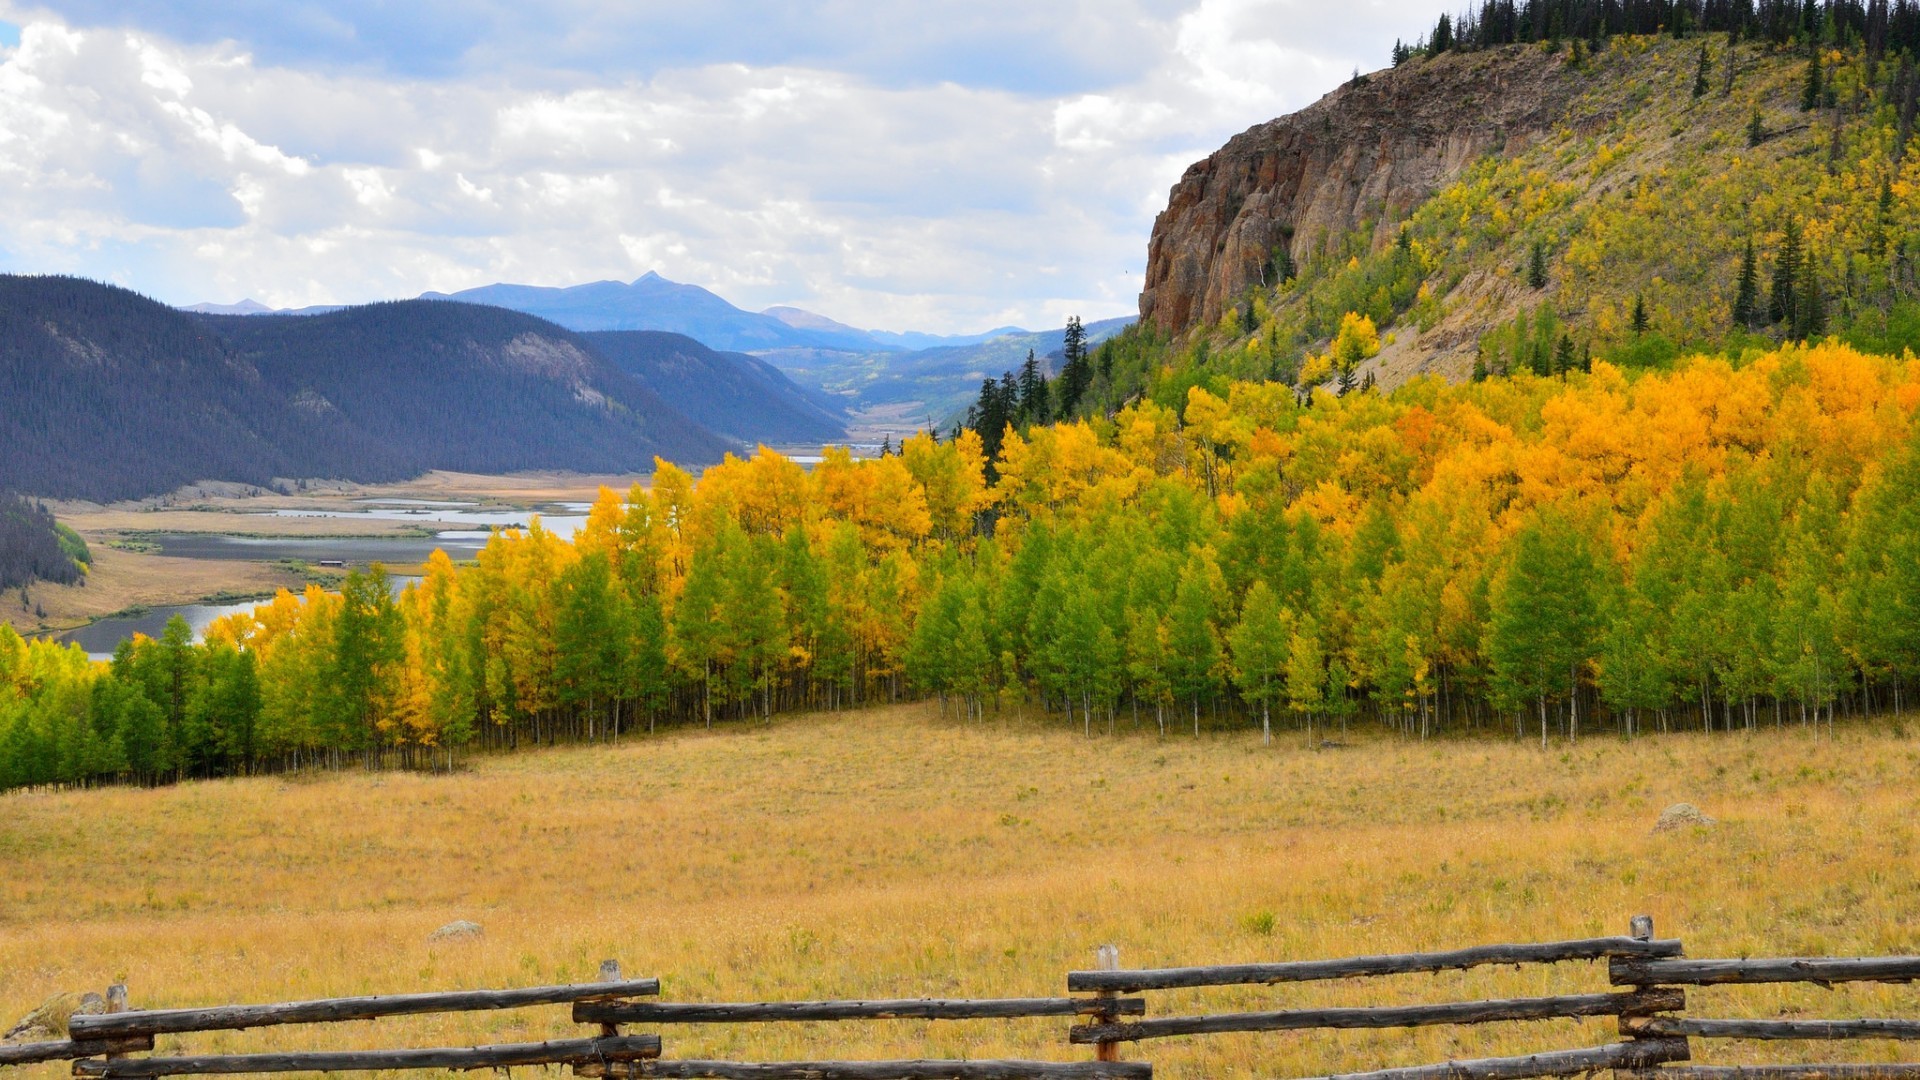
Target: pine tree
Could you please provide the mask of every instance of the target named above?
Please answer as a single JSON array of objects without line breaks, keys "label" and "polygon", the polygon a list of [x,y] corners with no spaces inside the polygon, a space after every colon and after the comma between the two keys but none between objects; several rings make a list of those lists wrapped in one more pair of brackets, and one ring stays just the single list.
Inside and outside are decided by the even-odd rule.
[{"label": "pine tree", "polygon": [[1809,62],[1804,82],[1801,103],[1802,111],[1812,111],[1819,108],[1824,98],[1822,60],[1817,52]]},{"label": "pine tree", "polygon": [[994,463],[998,460],[1008,424],[1011,419],[1013,399],[1016,393],[1014,381],[1010,372],[1000,380],[984,379],[976,402],[969,408],[966,426],[979,436],[990,477],[994,475]]},{"label": "pine tree", "polygon": [[1548,274],[1544,243],[1537,242],[1532,245],[1527,271],[1527,282],[1529,287],[1536,290],[1545,288],[1548,283]]},{"label": "pine tree", "polygon": [[1709,48],[1706,43],[1702,42],[1699,52],[1696,77],[1692,90],[1692,97],[1696,100],[1705,96],[1708,92],[1710,87],[1709,76],[1711,68],[1711,60]]},{"label": "pine tree", "polygon": [[1747,144],[1749,148],[1755,148],[1765,141],[1767,134],[1762,113],[1757,106],[1753,112],[1747,130]]},{"label": "pine tree", "polygon": [[1793,338],[1813,342],[1825,336],[1828,325],[1827,303],[1815,260],[1810,253],[1801,262],[1801,277],[1796,289],[1796,304],[1793,320]]},{"label": "pine tree", "polygon": [[1017,410],[1021,423],[1031,425],[1045,425],[1051,421],[1048,380],[1041,372],[1034,350],[1030,349],[1020,371]]},{"label": "pine tree", "polygon": [[1795,288],[1800,278],[1802,257],[1800,228],[1796,220],[1789,220],[1786,224],[1781,248],[1776,260],[1772,276],[1768,310],[1769,322],[1775,324],[1791,321],[1797,309]]},{"label": "pine tree", "polygon": [[1078,316],[1071,316],[1067,322],[1063,344],[1063,361],[1059,376],[1055,382],[1059,399],[1055,415],[1063,421],[1072,418],[1080,408],[1085,392],[1091,386],[1093,372],[1086,354],[1084,329]]},{"label": "pine tree", "polygon": [[1563,376],[1577,366],[1575,345],[1570,335],[1562,334],[1555,348],[1553,365],[1555,373]]},{"label": "pine tree", "polygon": [[1649,329],[1650,323],[1643,296],[1642,294],[1636,294],[1631,316],[1631,330],[1636,335],[1642,335]]},{"label": "pine tree", "polygon": [[1736,296],[1733,304],[1732,319],[1735,326],[1744,329],[1751,329],[1758,314],[1758,286],[1756,253],[1750,236],[1745,248],[1737,283]]}]

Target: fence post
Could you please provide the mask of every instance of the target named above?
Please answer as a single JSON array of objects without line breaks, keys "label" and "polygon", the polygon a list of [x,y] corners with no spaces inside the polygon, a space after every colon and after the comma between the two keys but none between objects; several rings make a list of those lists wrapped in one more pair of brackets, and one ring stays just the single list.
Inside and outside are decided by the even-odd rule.
[{"label": "fence post", "polygon": [[1644,941],[1653,939],[1654,929],[1653,918],[1649,915],[1642,914],[1633,916],[1630,921],[1630,936],[1635,939]]},{"label": "fence post", "polygon": [[[1108,971],[1119,970],[1119,948],[1112,944],[1098,946],[1096,953],[1096,965],[1099,970]],[[1119,1060],[1119,1042],[1103,1040],[1095,1044],[1095,1060],[1102,1062],[1115,1062]],[[1097,1023],[1108,1024],[1117,1021],[1117,1013],[1110,1008],[1093,1017]],[[1096,998],[1109,1000],[1117,997],[1117,992],[1110,990],[1096,991]]]},{"label": "fence post", "polygon": [[[603,983],[612,983],[621,981],[622,975],[621,965],[617,959],[602,960],[599,970],[599,981]],[[619,1024],[611,1023],[602,1023],[601,1028],[601,1035],[606,1038],[621,1035]]]},{"label": "fence post", "polygon": [[[107,987],[105,1010],[108,1014],[124,1013],[129,1010],[127,988],[125,984],[116,983]],[[109,1061],[124,1058],[126,1054],[109,1052],[104,1055],[105,1059]]]}]

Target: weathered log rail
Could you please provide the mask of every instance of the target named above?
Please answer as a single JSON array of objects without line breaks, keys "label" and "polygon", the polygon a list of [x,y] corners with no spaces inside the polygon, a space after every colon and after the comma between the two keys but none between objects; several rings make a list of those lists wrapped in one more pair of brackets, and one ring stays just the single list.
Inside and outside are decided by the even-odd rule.
[{"label": "weathered log rail", "polygon": [[154,1049],[154,1041],[151,1036],[135,1038],[104,1040],[62,1040],[12,1045],[0,1045],[0,1066],[33,1064],[51,1061],[148,1051]]},{"label": "weathered log rail", "polygon": [[748,1003],[700,1003],[658,1002],[630,1003],[586,1002],[575,1005],[572,1018],[578,1023],[647,1023],[680,1024],[834,1021],[869,1019],[926,1019],[933,1020],[1000,1019],[1102,1015],[1144,1015],[1145,1002],[1143,998],[1108,999],[1052,998],[945,1000],[941,999],[859,1000]]},{"label": "weathered log rail", "polygon": [[[660,993],[657,979],[623,979],[616,962],[602,964],[597,981],[552,986],[338,998],[264,1004],[129,1011],[123,986],[110,988],[106,1014],[73,1016],[69,1039],[0,1048],[0,1067],[71,1059],[75,1077],[138,1080],[173,1076],[563,1066],[590,1080],[1153,1080],[1151,1063],[1118,1061],[1122,1046],[1154,1039],[1232,1032],[1306,1032],[1614,1017],[1621,1040],[1607,1045],[1348,1073],[1325,1080],[1523,1080],[1612,1070],[1617,1080],[1920,1080],[1920,1062],[1739,1065],[1693,1064],[1693,1040],[1920,1041],[1920,1020],[1896,1018],[1810,1019],[1711,1019],[1685,1016],[1687,987],[1793,983],[1820,985],[1920,982],[1920,957],[1688,959],[1680,941],[1655,939],[1651,920],[1641,915],[1626,936],[1323,960],[1122,970],[1113,946],[1099,949],[1100,969],[1069,972],[1065,997],[711,1002],[640,1001]],[[623,1026],[868,1021],[1012,1020],[1068,1018],[1067,1045],[1095,1047],[1094,1061],[974,1060],[829,1060],[743,1062],[667,1058],[659,1035],[623,1033]],[[1603,961],[1612,991],[1521,998],[1148,1017],[1148,999],[1121,994],[1236,986],[1270,986],[1464,970],[1488,966]],[[231,1054],[153,1054],[157,1037],[403,1016],[568,1005],[570,1020],[596,1030],[590,1037],[500,1046]]]},{"label": "weathered log rail", "polygon": [[71,1017],[70,1030],[75,1038],[95,1039],[257,1028],[268,1026],[370,1020],[394,1016],[510,1009],[549,1004],[565,1004],[658,994],[659,982],[653,979],[494,990],[478,990],[339,998],[270,1004],[142,1011]]},{"label": "weathered log rail", "polygon": [[329,1072],[437,1069],[458,1071],[530,1065],[572,1065],[633,1060],[659,1056],[662,1041],[656,1036],[619,1036],[525,1044],[474,1047],[336,1052],[304,1052],[135,1058],[75,1062],[74,1076],[120,1080],[186,1075],[225,1075],[300,1072]]},{"label": "weathered log rail", "polygon": [[1184,988],[1322,981],[1356,977],[1433,973],[1492,965],[1518,965],[1606,959],[1616,957],[1679,957],[1683,951],[1681,941],[1611,937],[1536,944],[1482,946],[1450,951],[1280,963],[1158,969],[1077,971],[1068,974],[1068,989],[1073,992],[1094,991],[1132,992]]},{"label": "weathered log rail", "polygon": [[853,1080],[1151,1080],[1152,1069],[1148,1063],[1106,1062],[1053,1062],[1009,1060],[800,1061],[755,1063],[701,1060],[661,1060],[576,1072],[576,1075],[634,1080]]},{"label": "weathered log rail", "polygon": [[1071,1043],[1126,1042],[1181,1035],[1239,1032],[1388,1028],[1632,1015],[1685,1008],[1683,991],[1663,988],[1626,994],[1609,993],[1390,1007],[1368,1007],[1238,1013],[1156,1019],[1135,1022],[1076,1026],[1069,1031]]}]

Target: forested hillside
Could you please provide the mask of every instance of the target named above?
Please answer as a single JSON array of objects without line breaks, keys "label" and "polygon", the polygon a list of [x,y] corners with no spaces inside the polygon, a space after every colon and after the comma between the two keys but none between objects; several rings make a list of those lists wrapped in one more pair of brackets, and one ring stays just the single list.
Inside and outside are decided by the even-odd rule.
[{"label": "forested hillside", "polygon": [[750,446],[756,442],[822,445],[847,439],[843,414],[831,396],[801,388],[772,365],[747,354],[717,352],[684,335],[654,331],[585,332],[580,336],[615,366],[666,401],[668,405],[708,429]]},{"label": "forested hillside", "polygon": [[[1546,373],[1599,356],[1631,368],[1659,368],[1694,350],[1730,354],[1834,334],[1863,348],[1893,355],[1920,344],[1920,167],[1911,142],[1920,89],[1920,7],[1910,3],[1616,3],[1543,0],[1483,4],[1471,18],[1444,20],[1426,40],[1401,47],[1394,68],[1358,78],[1302,113],[1253,129],[1189,171],[1156,227],[1139,328],[1108,348],[1086,407],[1106,412],[1141,392],[1178,407],[1188,386],[1259,377],[1303,385],[1395,384],[1422,370],[1460,379],[1524,368]],[[1379,335],[1377,357],[1331,347],[1345,314],[1367,315]],[[1487,155],[1457,155],[1463,145],[1486,146]]]},{"label": "forested hillside", "polygon": [[[91,555],[85,542],[70,529],[58,524],[45,507],[11,493],[0,491],[0,590],[11,589],[41,580],[63,584],[78,581],[91,565]],[[25,604],[26,592],[19,594]]]},{"label": "forested hillside", "polygon": [[[568,332],[537,318],[499,308],[431,301],[409,301],[360,307],[309,317],[201,316],[297,410],[326,419],[326,440],[311,448],[320,463],[350,457],[363,445],[398,453],[408,476],[434,467],[487,473],[542,468],[597,472],[642,471],[656,454],[685,455],[694,461],[715,461],[728,446]],[[280,475],[337,475],[304,470]]]},{"label": "forested hillside", "polygon": [[111,500],[149,495],[207,478],[264,484],[276,477],[390,480],[437,468],[501,471],[536,468],[612,471],[643,470],[657,453],[699,462],[717,460],[730,444],[676,411],[573,335],[531,316],[473,305],[419,301],[355,308],[317,316],[204,316],[181,313],[123,289],[70,278],[0,276],[0,446],[0,486],[36,495]]}]

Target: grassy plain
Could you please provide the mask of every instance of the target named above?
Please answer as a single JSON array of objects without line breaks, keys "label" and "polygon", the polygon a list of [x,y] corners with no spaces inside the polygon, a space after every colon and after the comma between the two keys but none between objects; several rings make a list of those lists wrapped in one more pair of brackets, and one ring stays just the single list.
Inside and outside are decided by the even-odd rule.
[{"label": "grassy plain", "polygon": [[[1624,932],[1629,915],[1648,911],[1695,956],[1920,953],[1920,743],[1890,722],[1816,738],[1799,730],[1555,746],[1491,741],[1412,743],[1356,735],[1348,748],[1308,751],[1289,739],[1263,749],[1255,736],[1086,738],[1013,715],[970,726],[913,705],[478,759],[457,775],[364,774],[239,779],[158,789],[19,793],[0,797],[0,1022],[57,992],[126,980],[139,1007],[583,980],[605,956],[663,980],[663,1000],[1056,994],[1102,942],[1118,943],[1127,966],[1307,958]],[[1169,1078],[1291,1076],[1612,1041],[1611,1023],[1555,1023],[1462,1030],[1201,1036],[1128,1046]],[[1065,1045],[1063,1021],[894,1023],[668,1029],[670,1057],[1088,1056]],[[1584,966],[1152,996],[1149,1012],[1426,1001],[1604,989],[1604,969]],[[161,1046],[238,1052],[304,1045],[361,1046],[516,1041],[578,1031],[556,1009],[176,1038]],[[1920,1015],[1920,989],[1715,989],[1692,993],[1693,1015]],[[1720,818],[1718,826],[1652,834],[1659,810],[1684,799]],[[1730,1043],[1710,1051],[1718,1062],[1778,1060],[1797,1051]],[[479,941],[429,943],[433,928],[462,917],[485,925]],[[1800,1049],[1812,1058],[1892,1056],[1894,1046],[1874,1043]]]}]

